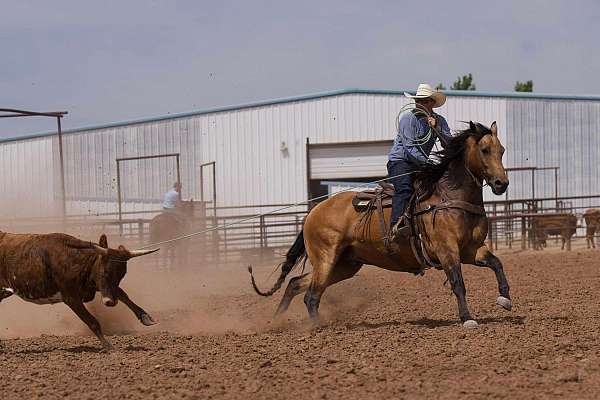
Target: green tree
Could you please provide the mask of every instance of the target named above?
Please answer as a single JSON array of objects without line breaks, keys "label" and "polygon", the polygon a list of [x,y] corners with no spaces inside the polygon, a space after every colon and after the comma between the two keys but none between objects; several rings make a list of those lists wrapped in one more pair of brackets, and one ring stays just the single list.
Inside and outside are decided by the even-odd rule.
[{"label": "green tree", "polygon": [[451,89],[454,90],[476,90],[476,86],[473,82],[473,77],[471,73],[467,74],[469,75],[464,75],[462,78],[458,77],[456,81],[452,84]]},{"label": "green tree", "polygon": [[437,90],[446,90],[446,88],[442,83],[438,83],[436,87],[434,88]]},{"label": "green tree", "polygon": [[518,81],[515,83],[514,90],[517,92],[532,92],[533,90],[533,81],[531,80],[527,80],[529,81],[523,82]]}]

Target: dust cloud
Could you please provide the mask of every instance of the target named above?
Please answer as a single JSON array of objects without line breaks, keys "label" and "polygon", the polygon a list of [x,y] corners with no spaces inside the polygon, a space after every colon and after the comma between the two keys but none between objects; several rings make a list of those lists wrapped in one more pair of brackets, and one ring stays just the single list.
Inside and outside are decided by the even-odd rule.
[{"label": "dust cloud", "polygon": [[[108,308],[101,304],[98,293],[94,301],[85,305],[99,321],[105,334],[148,333],[166,331],[179,334],[194,334],[253,333],[267,330],[296,329],[306,330],[310,327],[301,295],[293,301],[291,308],[283,317],[275,319],[273,314],[284,291],[285,286],[272,298],[261,298],[252,290],[245,260],[220,264],[194,259],[192,255],[187,265],[169,268],[163,250],[157,253],[133,259],[128,262],[128,272],[120,285],[134,302],[147,311],[158,324],[151,327],[143,326],[129,309],[121,301],[116,307]],[[65,304],[39,305],[25,302],[15,295],[0,302],[0,339],[45,335],[92,335],[89,329]],[[338,289],[330,288],[322,303],[332,306],[322,313],[325,320],[335,319],[345,311],[361,308],[364,303],[361,298]],[[97,241],[102,232],[87,229],[46,225],[35,227],[14,227],[10,229],[0,226],[3,231],[35,233],[65,232],[85,240]],[[259,265],[253,265],[258,284],[264,288],[270,288],[279,272],[273,269],[283,258],[276,255]],[[136,246],[116,237],[109,237],[109,246],[114,248],[121,244],[132,248]]]},{"label": "dust cloud", "polygon": [[[102,305],[98,292],[94,301],[86,304],[87,308],[99,321],[105,334],[144,333],[163,331],[185,334],[216,334],[234,331],[245,333],[255,332],[272,327],[272,314],[276,303],[259,298],[251,291],[248,274],[244,265],[205,266],[197,265],[168,269],[162,268],[154,254],[128,261],[128,272],[120,285],[134,302],[147,311],[158,324],[151,327],[144,327],[129,309],[120,301],[116,307],[109,308]],[[39,305],[26,302],[15,295],[0,302],[0,338],[30,337],[45,334],[59,335],[92,334],[87,327],[65,304]],[[118,242],[113,240],[113,246]]]}]

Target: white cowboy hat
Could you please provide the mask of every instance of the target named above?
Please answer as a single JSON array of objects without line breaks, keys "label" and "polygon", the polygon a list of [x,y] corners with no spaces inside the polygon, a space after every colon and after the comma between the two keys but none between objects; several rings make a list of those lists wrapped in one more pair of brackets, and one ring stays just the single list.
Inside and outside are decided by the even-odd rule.
[{"label": "white cowboy hat", "polygon": [[419,84],[415,95],[411,95],[410,93],[404,92],[404,95],[408,98],[415,99],[432,98],[435,102],[432,108],[437,108],[442,106],[446,100],[446,95],[443,93],[438,91],[434,91],[430,85],[425,83]]}]

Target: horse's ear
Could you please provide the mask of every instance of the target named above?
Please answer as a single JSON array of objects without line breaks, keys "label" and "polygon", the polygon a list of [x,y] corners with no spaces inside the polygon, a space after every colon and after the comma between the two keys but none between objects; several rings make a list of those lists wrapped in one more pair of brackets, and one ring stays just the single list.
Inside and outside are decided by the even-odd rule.
[{"label": "horse's ear", "polygon": [[471,131],[477,132],[478,130],[477,125],[471,121],[469,121],[469,126]]},{"label": "horse's ear", "polygon": [[497,136],[497,125],[495,120],[491,125],[490,128],[491,131],[494,136]]}]

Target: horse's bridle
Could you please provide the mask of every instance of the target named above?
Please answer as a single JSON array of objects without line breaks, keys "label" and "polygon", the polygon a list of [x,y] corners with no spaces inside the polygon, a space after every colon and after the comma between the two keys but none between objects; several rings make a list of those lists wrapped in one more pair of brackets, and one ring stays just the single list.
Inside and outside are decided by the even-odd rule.
[{"label": "horse's bridle", "polygon": [[484,180],[480,181],[472,172],[465,163],[464,167],[468,174],[479,188],[482,189],[485,185],[485,184]]}]

